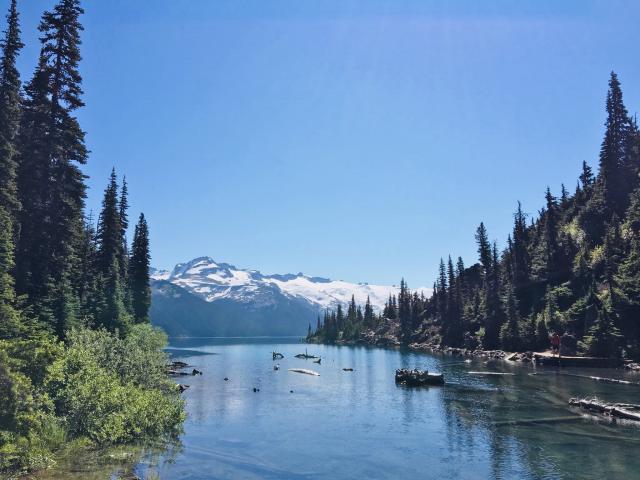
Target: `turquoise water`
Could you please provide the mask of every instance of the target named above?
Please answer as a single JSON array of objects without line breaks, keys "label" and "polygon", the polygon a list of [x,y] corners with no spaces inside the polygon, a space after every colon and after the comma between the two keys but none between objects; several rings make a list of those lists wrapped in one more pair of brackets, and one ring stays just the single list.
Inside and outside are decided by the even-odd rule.
[{"label": "turquoise water", "polygon": [[[472,360],[393,350],[299,344],[295,339],[193,339],[173,341],[171,354],[204,372],[203,376],[179,378],[191,386],[185,393],[188,415],[183,436],[169,454],[149,456],[142,453],[139,462],[130,468],[142,478],[153,475],[162,479],[349,479],[360,478],[557,479],[640,479],[640,427],[584,416],[566,404],[570,396],[597,396],[603,400],[640,403],[640,386],[616,385],[556,374],[554,369],[536,370],[507,362]],[[445,373],[447,386],[416,389],[395,386],[394,370],[401,367],[418,368]],[[569,372],[640,380],[621,371],[573,369]],[[292,356],[306,350],[323,358],[321,366]],[[287,368],[310,368],[320,373],[319,377],[289,372]],[[273,362],[271,356],[275,348],[287,358]],[[475,372],[506,372],[514,375],[481,375]],[[272,368],[276,362],[282,368],[277,372]]]}]

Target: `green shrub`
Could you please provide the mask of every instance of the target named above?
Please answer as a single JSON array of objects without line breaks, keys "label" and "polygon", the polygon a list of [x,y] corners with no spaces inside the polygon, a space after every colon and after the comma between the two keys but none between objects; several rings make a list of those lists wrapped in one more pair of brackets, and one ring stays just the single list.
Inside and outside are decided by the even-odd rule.
[{"label": "green shrub", "polygon": [[140,325],[133,328],[131,334],[123,339],[105,330],[74,330],[69,335],[69,344],[66,354],[50,367],[49,391],[55,400],[57,414],[66,418],[70,433],[74,436],[86,436],[100,444],[125,442],[143,436],[153,436],[176,433],[184,419],[183,403],[172,384],[163,372],[167,359],[161,349],[167,338],[157,330],[147,325]]}]

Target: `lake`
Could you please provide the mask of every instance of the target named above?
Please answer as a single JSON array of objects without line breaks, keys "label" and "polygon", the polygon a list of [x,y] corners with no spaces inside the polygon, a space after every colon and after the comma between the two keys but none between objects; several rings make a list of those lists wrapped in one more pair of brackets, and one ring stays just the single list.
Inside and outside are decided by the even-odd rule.
[{"label": "lake", "polygon": [[[640,479],[640,426],[582,415],[566,404],[572,396],[597,396],[601,400],[640,403],[640,386],[605,384],[588,379],[557,374],[554,368],[541,369],[501,361],[471,360],[404,351],[359,347],[307,345],[290,338],[228,339],[172,339],[170,354],[205,372],[203,376],[179,378],[191,386],[184,394],[189,414],[179,444],[166,451],[144,449],[136,452],[136,460],[117,467],[144,478],[179,479],[352,479],[356,478],[541,479]],[[446,386],[412,389],[395,385],[393,372],[401,367],[426,369],[445,373]],[[73,466],[61,466],[50,478],[104,478],[118,469],[107,461],[95,461],[90,468],[83,459],[73,459]],[[640,377],[622,371],[571,369],[570,373],[616,377],[640,382]],[[323,358],[321,366],[293,356],[306,350]],[[288,368],[309,368],[321,373],[316,377],[292,372]],[[272,361],[271,353],[274,349],[286,355],[282,360]],[[470,372],[506,372],[514,375],[481,375]]]}]

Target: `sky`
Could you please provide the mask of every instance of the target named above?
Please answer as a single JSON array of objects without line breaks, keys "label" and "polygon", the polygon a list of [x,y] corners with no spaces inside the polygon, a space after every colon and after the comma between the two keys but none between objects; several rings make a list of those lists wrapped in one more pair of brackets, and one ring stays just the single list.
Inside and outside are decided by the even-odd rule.
[{"label": "sky", "polygon": [[[84,171],[89,176],[87,208],[97,214],[111,167],[128,180],[132,218],[143,211],[150,224],[153,265],[164,269],[200,255],[268,273],[303,273],[356,282],[397,284],[403,276],[412,288],[432,284],[441,257],[461,255],[468,265],[476,261],[475,228],[483,220],[491,237],[504,247],[518,199],[531,216],[543,205],[546,186],[559,195],[561,182],[573,191],[583,159],[595,167],[603,131],[605,97],[610,70],[618,72],[629,112],[640,111],[640,64],[637,52],[639,1],[534,1],[286,0],[86,0],[81,67],[86,105],[78,114],[91,154]],[[55,4],[49,0],[19,0],[25,48],[19,62],[24,81],[31,77],[39,50],[37,27],[41,13]]]}]

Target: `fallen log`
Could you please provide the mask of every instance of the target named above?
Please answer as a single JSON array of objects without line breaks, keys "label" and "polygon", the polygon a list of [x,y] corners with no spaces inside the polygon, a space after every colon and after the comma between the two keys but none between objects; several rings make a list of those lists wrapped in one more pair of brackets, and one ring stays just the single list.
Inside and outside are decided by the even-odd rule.
[{"label": "fallen log", "polygon": [[470,371],[469,374],[482,375],[489,375],[508,376],[512,376],[516,375],[514,373],[500,372],[490,372],[474,371]]},{"label": "fallen log", "polygon": [[273,361],[274,360],[279,359],[283,359],[284,357],[284,355],[278,352],[273,351],[272,354]]},{"label": "fallen log", "polygon": [[295,368],[290,368],[292,369],[288,369],[288,371],[296,373],[300,373],[315,376],[320,376],[320,374],[319,373],[309,369]]},{"label": "fallen log", "polygon": [[578,407],[585,410],[602,414],[608,416],[630,420],[640,421],[640,412],[635,410],[640,410],[640,406],[631,404],[609,404],[603,403],[594,398],[595,399],[583,399],[571,398],[569,401],[569,405]]},{"label": "fallen log", "polygon": [[573,415],[569,416],[551,417],[546,417],[535,419],[528,419],[512,420],[496,422],[493,423],[494,426],[512,426],[529,425],[533,425],[549,423],[560,423],[569,422],[582,421],[582,417],[578,415]]},{"label": "fallen log", "polygon": [[640,383],[630,381],[611,378],[594,376],[583,375],[566,373],[557,373],[560,375],[573,376],[571,377],[583,378],[606,383],[640,386]]}]

